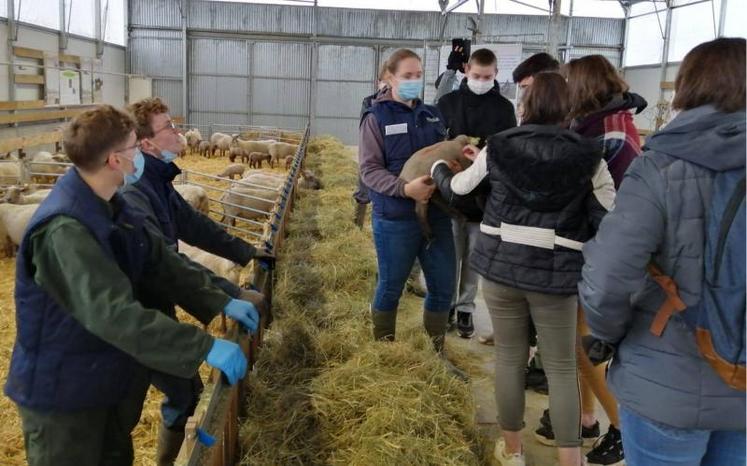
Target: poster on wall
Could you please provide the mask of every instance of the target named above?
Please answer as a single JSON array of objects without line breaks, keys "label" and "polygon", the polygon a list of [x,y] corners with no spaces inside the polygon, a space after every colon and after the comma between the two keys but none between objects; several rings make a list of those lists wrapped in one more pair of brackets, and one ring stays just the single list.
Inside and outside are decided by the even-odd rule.
[{"label": "poster on wall", "polygon": [[65,70],[60,72],[60,105],[77,105],[81,104],[81,97],[80,93],[81,85],[81,77],[78,71]]},{"label": "poster on wall", "polygon": [[145,98],[152,97],[152,80],[149,78],[145,78],[133,76],[130,76],[128,82],[128,103],[131,104]]},{"label": "poster on wall", "polygon": [[[522,44],[472,44],[471,47],[472,52],[483,47],[489,49],[495,53],[498,61],[498,74],[496,79],[499,83],[502,95],[513,102],[515,107],[517,96],[517,86],[513,83],[512,74],[513,70],[521,63],[523,51]],[[449,55],[451,51],[451,45],[441,46],[440,55],[439,74],[446,70]],[[458,77],[462,73],[458,73]]]}]

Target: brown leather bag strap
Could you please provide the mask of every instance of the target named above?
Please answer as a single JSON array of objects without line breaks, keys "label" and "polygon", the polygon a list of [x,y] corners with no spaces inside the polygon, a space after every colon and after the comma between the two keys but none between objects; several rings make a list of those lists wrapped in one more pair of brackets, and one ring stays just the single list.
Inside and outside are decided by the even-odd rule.
[{"label": "brown leather bag strap", "polygon": [[659,337],[661,336],[669,320],[674,313],[684,311],[687,307],[685,303],[679,297],[677,285],[673,279],[665,274],[655,263],[650,262],[647,269],[652,278],[664,291],[666,298],[659,309],[650,327],[650,331],[655,335]]}]

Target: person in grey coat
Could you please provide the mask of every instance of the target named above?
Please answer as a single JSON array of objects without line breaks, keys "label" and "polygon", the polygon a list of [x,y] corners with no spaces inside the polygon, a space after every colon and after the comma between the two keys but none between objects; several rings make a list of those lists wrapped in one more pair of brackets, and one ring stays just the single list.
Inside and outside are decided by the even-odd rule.
[{"label": "person in grey coat", "polygon": [[593,338],[613,356],[609,372],[609,383],[620,404],[625,455],[629,465],[745,465],[745,393],[727,386],[698,351],[694,334],[680,317],[673,315],[660,337],[649,330],[664,297],[663,292],[647,272],[647,266],[652,260],[678,284],[680,297],[688,307],[699,303],[703,287],[705,230],[714,177],[720,172],[745,169],[745,39],[719,39],[698,46],[684,58],[675,82],[676,95],[672,108],[680,112],[664,129],[648,138],[644,153],[632,163],[618,192],[614,210],[605,217],[596,236],[585,245],[580,297]]}]

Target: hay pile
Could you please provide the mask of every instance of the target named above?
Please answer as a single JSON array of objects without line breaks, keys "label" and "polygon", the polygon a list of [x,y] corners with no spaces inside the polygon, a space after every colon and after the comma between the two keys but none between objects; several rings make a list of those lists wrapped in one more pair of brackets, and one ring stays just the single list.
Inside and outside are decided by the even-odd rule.
[{"label": "hay pile", "polygon": [[484,457],[474,420],[474,408],[469,386],[448,375],[421,328],[421,300],[406,294],[401,303],[396,343],[371,342],[369,305],[375,279],[376,262],[369,228],[361,231],[354,227],[351,195],[357,179],[357,167],[348,151],[334,138],[315,138],[309,145],[307,166],[318,172],[326,189],[304,194],[291,217],[288,240],[281,248],[273,306],[276,318],[263,346],[255,372],[249,379],[248,416],[241,429],[244,465],[315,464],[375,465],[380,464],[481,464]]}]

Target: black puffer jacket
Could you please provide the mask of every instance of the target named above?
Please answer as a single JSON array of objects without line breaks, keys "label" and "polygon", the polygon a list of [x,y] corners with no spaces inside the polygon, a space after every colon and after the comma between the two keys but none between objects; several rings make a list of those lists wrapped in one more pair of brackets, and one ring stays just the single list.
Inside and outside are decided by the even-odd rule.
[{"label": "black puffer jacket", "polygon": [[614,198],[614,184],[603,160],[601,147],[596,143],[557,126],[525,125],[493,136],[488,140],[487,155],[487,170],[491,188],[481,228],[481,233],[471,260],[472,265],[484,278],[506,285],[524,290],[563,295],[576,294],[583,261],[581,250],[583,243],[593,237],[602,218],[612,206]]}]

